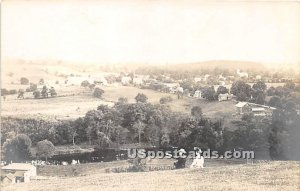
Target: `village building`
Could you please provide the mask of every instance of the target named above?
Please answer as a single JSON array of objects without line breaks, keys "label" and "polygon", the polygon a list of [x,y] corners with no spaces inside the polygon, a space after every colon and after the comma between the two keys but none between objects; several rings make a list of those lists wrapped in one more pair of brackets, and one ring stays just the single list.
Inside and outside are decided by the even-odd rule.
[{"label": "village building", "polygon": [[236,109],[236,113],[239,115],[248,114],[252,114],[257,117],[262,116],[260,117],[265,117],[272,116],[274,110],[276,110],[276,108],[268,106],[253,103],[245,102],[240,102],[235,105]]},{"label": "village building", "polygon": [[8,183],[11,184],[22,182],[30,182],[30,178],[33,177],[37,176],[37,172],[36,167],[30,164],[22,163],[13,163],[2,167],[1,170],[1,179],[3,183],[8,184]]},{"label": "village building", "polygon": [[218,97],[218,101],[224,101],[231,100],[233,96],[232,94],[226,93],[224,94],[219,94]]},{"label": "village building", "polygon": [[101,77],[94,77],[93,80],[95,84],[98,84],[106,86],[108,85],[107,79],[106,81],[105,77],[99,76]]},{"label": "village building", "polygon": [[142,85],[144,81],[143,78],[139,77],[135,77],[137,78],[133,78],[133,84],[136,85]]},{"label": "village building", "polygon": [[121,78],[121,81],[122,85],[128,85],[132,82],[132,78],[128,76],[125,76]]},{"label": "village building", "polygon": [[195,98],[202,98],[202,91],[200,90],[196,90],[193,96]]},{"label": "village building", "polygon": [[163,83],[168,89],[169,93],[175,94],[177,92],[177,88],[180,86],[179,83]]},{"label": "village building", "polygon": [[196,83],[199,82],[203,81],[201,80],[203,79],[199,77],[195,77],[194,80]]}]

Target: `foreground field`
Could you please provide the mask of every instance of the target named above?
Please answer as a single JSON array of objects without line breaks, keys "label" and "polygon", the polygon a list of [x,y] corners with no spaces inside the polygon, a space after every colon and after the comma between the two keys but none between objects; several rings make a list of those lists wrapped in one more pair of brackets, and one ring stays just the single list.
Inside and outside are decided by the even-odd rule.
[{"label": "foreground field", "polygon": [[189,169],[165,171],[130,173],[95,173],[80,177],[54,178],[49,180],[35,181],[28,183],[24,183],[12,185],[3,188],[2,190],[8,190],[15,191],[20,190],[24,191],[29,190],[76,190],[80,191],[95,190],[123,190],[127,191],[142,190],[216,190],[252,190],[268,191],[279,190],[300,190],[300,162],[271,162],[269,163],[244,164],[219,167],[209,167],[202,169],[197,169],[193,170]]}]

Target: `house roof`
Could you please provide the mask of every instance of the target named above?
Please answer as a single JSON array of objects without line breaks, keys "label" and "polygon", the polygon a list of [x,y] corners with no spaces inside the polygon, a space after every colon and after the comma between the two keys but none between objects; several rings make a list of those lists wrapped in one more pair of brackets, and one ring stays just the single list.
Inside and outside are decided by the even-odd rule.
[{"label": "house roof", "polygon": [[237,107],[243,107],[249,103],[247,102],[240,102],[235,105]]},{"label": "house roof", "polygon": [[2,167],[1,169],[4,170],[26,170],[24,171],[28,170],[31,170],[34,166],[30,164],[22,163],[13,163]]},{"label": "house roof", "polygon": [[15,175],[11,173],[9,173],[4,176],[6,177],[10,180],[14,180],[12,179],[15,178]]}]

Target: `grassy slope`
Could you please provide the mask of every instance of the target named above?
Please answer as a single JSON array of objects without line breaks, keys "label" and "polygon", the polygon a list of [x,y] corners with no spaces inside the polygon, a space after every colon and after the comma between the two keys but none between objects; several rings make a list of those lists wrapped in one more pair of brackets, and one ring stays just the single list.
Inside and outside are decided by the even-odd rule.
[{"label": "grassy slope", "polygon": [[86,176],[79,177],[55,178],[50,180],[34,181],[30,182],[30,183],[11,185],[7,187],[3,187],[2,191],[9,190],[13,191],[18,190],[26,191],[24,190],[89,190],[247,190],[251,191],[256,190],[268,191],[279,190],[300,190],[300,162],[272,162],[270,163],[262,163],[243,165],[237,165],[218,167],[209,167],[202,169],[189,169],[166,171],[131,173],[121,173],[117,174],[113,173],[108,174],[102,173],[93,173]]},{"label": "grassy slope", "polygon": [[[170,96],[173,98],[173,102],[168,103],[172,111],[178,112],[189,113],[192,107],[196,105],[200,106],[202,108],[205,115],[211,117],[222,117],[226,114],[230,116],[235,110],[233,101],[221,102],[216,101],[214,102],[206,102],[208,101],[184,97],[183,99],[178,100],[176,95],[158,92],[146,89],[140,89],[136,87],[121,86],[115,87],[102,87],[105,92],[102,100],[93,97],[90,91],[81,87],[75,86],[64,87],[59,85],[56,89],[58,95],[68,95],[70,96],[45,99],[32,99],[32,93],[26,93],[24,98],[29,98],[31,99],[18,100],[16,95],[11,95],[7,96],[6,101],[2,102],[2,116],[35,117],[41,116],[54,117],[67,119],[72,118],[76,118],[80,116],[84,116],[87,111],[98,108],[96,107],[101,104],[111,105],[118,100],[119,97],[127,97],[129,102],[133,103],[135,101],[134,97],[139,93],[143,93],[148,96],[148,102],[158,104],[161,97]],[[75,94],[74,97],[70,95]]]}]

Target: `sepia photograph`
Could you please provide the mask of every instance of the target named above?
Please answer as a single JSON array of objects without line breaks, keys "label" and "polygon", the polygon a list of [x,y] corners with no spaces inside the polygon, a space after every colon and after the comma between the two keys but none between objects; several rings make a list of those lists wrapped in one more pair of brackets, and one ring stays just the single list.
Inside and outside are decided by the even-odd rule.
[{"label": "sepia photograph", "polygon": [[300,191],[300,1],[296,0],[1,0],[1,34],[1,75],[0,190],[5,191],[200,191]]}]

